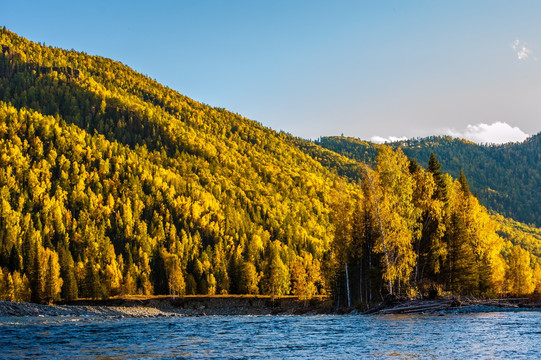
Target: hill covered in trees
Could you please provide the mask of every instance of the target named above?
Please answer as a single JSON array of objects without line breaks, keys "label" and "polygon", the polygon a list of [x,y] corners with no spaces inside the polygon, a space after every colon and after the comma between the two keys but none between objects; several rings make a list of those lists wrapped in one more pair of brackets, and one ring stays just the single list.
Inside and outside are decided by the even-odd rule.
[{"label": "hill covered in trees", "polygon": [[[446,137],[432,137],[402,141],[388,144],[396,149],[400,147],[409,158],[417,160],[421,164],[428,164],[431,152],[435,154],[442,166],[442,170],[457,178],[462,169],[467,177],[472,191],[476,194],[483,205],[496,212],[519,221],[541,227],[541,200],[541,133],[531,137],[520,143],[511,143],[500,145],[479,145],[468,141]],[[374,144],[354,138],[340,137],[326,137],[319,140],[319,145],[355,160],[373,162],[376,155],[376,148]]]},{"label": "hill covered in trees", "polygon": [[506,239],[526,234],[517,226],[507,233],[498,233],[498,226],[470,193],[465,176],[455,180],[440,171],[436,163],[427,170],[407,160],[402,151],[381,146],[370,166],[305,140],[274,131],[241,116],[194,101],[110,59],[39,45],[3,29],[0,35],[0,299],[43,302],[133,294],[293,294],[305,299],[317,294],[332,294],[337,301],[371,302],[386,293],[415,294],[435,289],[463,294],[530,293],[541,286],[541,268],[533,249],[506,245]]}]

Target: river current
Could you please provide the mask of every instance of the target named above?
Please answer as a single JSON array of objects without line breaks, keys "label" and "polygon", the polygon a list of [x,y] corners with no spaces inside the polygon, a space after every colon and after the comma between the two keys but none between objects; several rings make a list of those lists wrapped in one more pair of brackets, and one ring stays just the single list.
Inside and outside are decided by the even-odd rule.
[{"label": "river current", "polygon": [[458,314],[419,315],[335,316],[220,316],[165,318],[124,318],[38,317],[0,317],[0,359],[74,359],[126,359],[130,358],[163,359],[393,359],[541,359],[541,312],[525,311]]}]

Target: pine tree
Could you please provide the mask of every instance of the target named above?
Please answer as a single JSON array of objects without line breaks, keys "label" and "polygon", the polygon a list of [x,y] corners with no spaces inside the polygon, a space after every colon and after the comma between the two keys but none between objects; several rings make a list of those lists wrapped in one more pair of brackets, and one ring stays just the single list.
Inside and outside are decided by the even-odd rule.
[{"label": "pine tree", "polygon": [[11,250],[9,260],[9,264],[8,269],[9,267],[10,272],[20,271],[22,268],[22,258],[19,253],[18,247],[14,245]]},{"label": "pine tree", "polygon": [[468,182],[464,173],[462,169],[461,168],[458,180],[461,186],[461,190],[466,194],[470,194],[470,191]]},{"label": "pine tree", "polygon": [[[417,260],[414,273],[415,284],[419,290],[424,294],[431,292],[437,291],[440,281],[439,276],[443,262],[447,255],[445,246],[442,240],[445,233],[445,221],[444,216],[446,203],[435,195],[439,188],[434,181],[434,173],[426,171],[419,167],[412,168],[410,165],[410,171],[414,181],[413,202],[417,213],[418,219],[414,232],[415,250],[417,256]],[[436,158],[432,154],[430,164],[435,172],[440,168]]]},{"label": "pine tree", "polygon": [[80,285],[80,292],[84,298],[85,297],[94,299],[101,298],[103,293],[102,286],[100,279],[98,266],[93,259],[88,259],[84,266],[85,272],[84,277],[84,281]]},{"label": "pine tree", "polygon": [[168,279],[166,269],[165,258],[167,257],[166,250],[161,247],[157,247],[152,257],[151,266],[151,278],[154,285],[155,294],[169,294],[169,288],[167,280]]},{"label": "pine tree", "polygon": [[217,243],[214,249],[213,260],[213,266],[216,279],[217,289],[218,294],[225,294],[229,293],[230,287],[230,278],[227,269],[227,256],[221,241]]},{"label": "pine tree", "polygon": [[62,299],[70,301],[78,299],[78,290],[76,278],[75,273],[75,268],[73,259],[71,253],[67,247],[59,243],[58,246],[58,252],[60,267],[60,276],[63,280],[61,295]]},{"label": "pine tree", "polygon": [[447,182],[445,178],[445,174],[441,170],[441,165],[435,154],[431,152],[428,164],[427,171],[431,173],[433,177],[434,181],[436,185],[436,188],[433,195],[434,198],[443,201],[445,204],[448,200],[448,187]]}]

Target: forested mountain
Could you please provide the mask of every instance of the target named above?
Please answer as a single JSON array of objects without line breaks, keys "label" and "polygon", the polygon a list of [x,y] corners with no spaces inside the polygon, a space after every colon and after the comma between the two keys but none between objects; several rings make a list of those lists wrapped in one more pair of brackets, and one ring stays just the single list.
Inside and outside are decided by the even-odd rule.
[{"label": "forested mountain", "polygon": [[[500,145],[479,145],[463,140],[446,137],[432,137],[420,139],[414,139],[388,144],[396,149],[400,147],[409,158],[417,160],[420,164],[427,165],[431,152],[436,155],[442,166],[442,170],[457,178],[462,169],[468,179],[472,192],[476,193],[481,203],[494,211],[522,222],[541,227],[541,213],[539,209],[541,205],[541,133],[531,137],[520,143],[511,143]],[[356,160],[373,162],[376,154],[375,146],[368,142],[352,138],[340,137],[327,137],[322,139],[317,143],[324,147]]]},{"label": "forested mountain", "polygon": [[[120,293],[162,293],[184,288],[187,293],[209,293],[290,292],[289,274],[282,261],[293,262],[297,256],[313,265],[314,277],[319,278],[319,262],[332,239],[329,211],[332,188],[338,177],[294,146],[289,135],[274,132],[238,115],[195,102],[112,60],[38,45],[3,30],[1,41],[3,47],[0,100],[11,103],[2,105],[4,165],[3,194],[14,227],[3,227],[12,237],[2,250],[5,260],[15,251],[26,259],[36,243],[65,254],[74,277],[78,279],[79,296],[105,296]],[[29,233],[37,233],[31,244],[18,244],[19,239]],[[179,280],[168,276],[182,268],[185,276]],[[75,297],[74,288],[66,291],[63,297]],[[17,186],[8,188],[8,178]],[[13,271],[25,264],[14,264]]]},{"label": "forested mountain", "polygon": [[[5,29],[0,32],[0,287],[0,299],[46,302],[81,297],[92,298],[131,294],[293,294],[303,298],[331,292],[336,299],[368,302],[386,293],[421,294],[431,289],[467,294],[530,293],[541,284],[541,267],[531,248],[517,246],[506,252],[506,240],[497,231],[497,225],[470,193],[465,177],[454,180],[435,165],[426,169],[408,161],[402,152],[382,146],[369,166],[304,140],[276,132],[237,114],[198,103],[110,59],[45,46],[28,41]],[[505,235],[511,238],[526,234],[515,225],[516,233]],[[529,273],[528,283],[518,280],[518,274]]]}]

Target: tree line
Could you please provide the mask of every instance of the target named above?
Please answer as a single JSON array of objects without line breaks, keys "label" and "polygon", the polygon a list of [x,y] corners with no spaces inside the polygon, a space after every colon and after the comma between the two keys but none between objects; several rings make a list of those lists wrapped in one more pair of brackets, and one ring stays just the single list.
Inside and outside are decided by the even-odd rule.
[{"label": "tree line", "polygon": [[[337,192],[333,207],[336,230],[332,247],[332,262],[335,272],[333,293],[337,302],[343,306],[371,302],[382,299],[386,293],[404,296],[433,296],[437,294],[454,294],[468,296],[480,296],[525,295],[541,291],[541,260],[519,244],[513,245],[510,240],[518,242],[517,234],[526,235],[508,226],[503,227],[488,212],[471,193],[468,182],[462,171],[456,180],[441,171],[441,164],[432,152],[426,170],[414,160],[408,160],[400,148],[395,151],[383,144],[379,149],[374,168],[362,166],[359,185],[363,191],[353,196],[343,191]],[[539,239],[528,238],[539,245]]]}]

